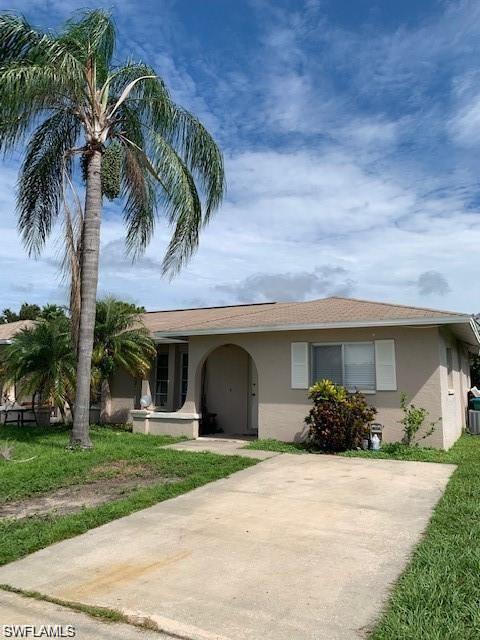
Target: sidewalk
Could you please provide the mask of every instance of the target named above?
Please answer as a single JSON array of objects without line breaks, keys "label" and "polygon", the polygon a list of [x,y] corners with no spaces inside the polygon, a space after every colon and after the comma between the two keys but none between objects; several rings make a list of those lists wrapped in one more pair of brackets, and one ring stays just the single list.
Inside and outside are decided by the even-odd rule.
[{"label": "sidewalk", "polygon": [[72,610],[68,608],[1,590],[0,595],[0,639],[18,637],[35,638],[33,630],[27,636],[27,629],[23,631],[24,635],[14,635],[7,625],[33,625],[38,635],[42,625],[63,627],[63,634],[56,637],[73,638],[80,640],[172,640],[172,636],[131,626],[127,624],[105,621]]}]

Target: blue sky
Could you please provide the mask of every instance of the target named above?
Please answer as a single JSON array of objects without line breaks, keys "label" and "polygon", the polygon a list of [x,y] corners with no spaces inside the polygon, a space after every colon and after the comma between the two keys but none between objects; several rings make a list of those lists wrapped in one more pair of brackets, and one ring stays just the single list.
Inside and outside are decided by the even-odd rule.
[{"label": "blue sky", "polygon": [[[480,312],[480,216],[478,152],[480,145],[480,6],[479,2],[331,0],[177,0],[98,2],[63,0],[15,0],[7,8],[22,12],[38,27],[57,27],[71,12],[89,5],[111,7],[119,30],[118,62],[129,56],[149,62],[166,81],[175,100],[198,115],[215,135],[225,154],[228,190],[224,203],[202,238],[200,250],[182,274],[170,282],[161,278],[160,265],[169,230],[162,221],[145,256],[133,265],[124,257],[121,206],[106,206],[102,233],[101,294],[114,294],[154,309],[273,300],[312,299],[332,294],[473,312]],[[58,273],[61,239],[56,233],[39,260],[28,259],[15,230],[14,198],[17,165],[11,160],[0,165],[0,239],[0,308],[18,306],[22,301],[65,302],[66,294]]]}]

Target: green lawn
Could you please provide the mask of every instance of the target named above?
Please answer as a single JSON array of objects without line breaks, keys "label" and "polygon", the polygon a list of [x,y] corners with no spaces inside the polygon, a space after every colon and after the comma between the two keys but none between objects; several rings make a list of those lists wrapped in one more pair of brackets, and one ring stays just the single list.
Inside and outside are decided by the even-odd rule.
[{"label": "green lawn", "polygon": [[284,453],[291,453],[296,454],[308,452],[305,445],[301,444],[284,442],[273,439],[258,439],[250,441],[247,445],[242,447],[243,449],[262,450]]},{"label": "green lawn", "polygon": [[158,483],[131,491],[110,502],[67,515],[32,516],[18,520],[7,518],[0,521],[0,564],[6,563],[63,539],[77,535],[109,521],[158,502],[178,495],[252,465],[258,461],[236,456],[222,456],[206,453],[192,453],[163,449],[162,446],[177,441],[173,438],[140,435],[102,427],[92,427],[91,434],[95,447],[92,451],[67,450],[69,435],[65,428],[53,428],[0,426],[0,447],[6,443],[14,446],[13,461],[0,460],[0,504],[46,494],[58,488],[90,482],[122,472],[122,466],[115,468],[120,462],[132,469],[148,469],[150,475],[158,476]]},{"label": "green lawn", "polygon": [[[480,636],[480,437],[464,435],[449,452],[425,451],[415,448],[408,458],[436,462],[456,463],[458,467],[448,485],[445,494],[436,508],[426,534],[416,550],[413,559],[394,589],[388,608],[369,640],[477,640]],[[389,457],[407,459],[405,453],[398,451]],[[385,451],[382,456],[388,457]]]},{"label": "green lawn", "polygon": [[[340,455],[351,457],[380,458],[458,464],[458,469],[454,473],[441,500],[436,508],[424,538],[418,546],[409,565],[395,587],[388,606],[368,640],[478,640],[480,636],[480,437],[465,435],[447,452],[433,449],[409,448],[402,445],[386,445],[378,452],[351,451]],[[301,446],[270,440],[252,442],[246,447],[294,453],[305,453]]]}]

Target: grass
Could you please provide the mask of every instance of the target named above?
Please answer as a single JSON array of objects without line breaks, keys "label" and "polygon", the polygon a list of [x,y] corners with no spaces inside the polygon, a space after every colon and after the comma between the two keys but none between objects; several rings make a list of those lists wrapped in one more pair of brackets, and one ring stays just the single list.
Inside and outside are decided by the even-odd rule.
[{"label": "grass", "polygon": [[[390,601],[382,617],[370,635],[371,640],[477,640],[480,636],[480,449],[480,437],[465,435],[447,452],[430,449],[408,448],[401,445],[385,445],[380,452],[349,451],[342,456],[414,460],[436,463],[452,463],[458,466],[434,512],[431,522],[410,563],[393,590]],[[0,438],[15,443],[15,459],[37,456],[34,460],[21,464],[0,461],[0,502],[47,492],[58,487],[84,481],[95,466],[110,461],[125,460],[156,465],[160,473],[177,477],[179,482],[141,489],[119,500],[72,515],[40,518],[34,517],[19,521],[6,521],[0,524],[0,562],[7,562],[62,539],[73,536],[113,519],[179,494],[248,466],[257,462],[246,458],[180,452],[162,449],[172,438],[137,435],[100,428],[92,428],[95,450],[88,452],[65,450],[69,435],[63,430],[33,428],[1,427]],[[298,454],[306,452],[303,446],[272,440],[250,442],[246,449],[264,449]],[[108,617],[112,613],[103,611],[96,614]]]},{"label": "grass", "polygon": [[108,608],[88,605],[64,600],[53,597],[34,591],[25,590],[16,588],[9,585],[0,584],[0,589],[12,593],[25,597],[66,607],[78,612],[83,613],[95,618],[100,618],[106,621],[115,622],[131,623],[130,619],[124,614],[116,610]]},{"label": "grass", "polygon": [[[135,434],[102,427],[92,427],[91,436],[95,446],[91,451],[67,450],[69,434],[66,428],[24,427],[0,426],[0,447],[7,442],[14,447],[13,458],[19,462],[0,460],[0,504],[9,501],[14,501],[37,495],[44,495],[60,487],[85,483],[91,477],[97,467],[120,460],[153,468],[159,476],[159,484],[137,489],[121,498],[96,507],[86,508],[79,512],[67,515],[34,516],[18,520],[6,519],[0,520],[0,565],[9,562],[60,540],[74,536],[112,520],[178,495],[257,463],[258,461],[236,456],[223,456],[207,453],[190,453],[161,448],[179,439],[169,437]],[[165,477],[175,478],[174,482],[164,483]],[[34,457],[28,463],[19,461]]]},{"label": "grass", "polygon": [[[339,455],[348,457],[375,458],[456,464],[457,468],[448,484],[445,492],[434,512],[429,526],[422,540],[416,549],[410,563],[395,586],[386,610],[368,640],[479,640],[480,632],[480,438],[464,434],[449,451],[444,451],[417,447],[409,448],[400,444],[386,444],[379,452],[363,451],[350,451]],[[245,448],[251,448],[298,453],[303,453],[301,446],[272,440],[264,440],[251,443]]]},{"label": "grass", "polygon": [[[392,459],[450,463],[458,465],[442,498],[436,508],[426,534],[417,548],[409,565],[393,591],[388,608],[371,635],[369,640],[479,640],[480,631],[480,437],[465,435],[447,452],[414,448],[407,452],[404,447],[386,448],[374,456]],[[363,452],[350,455],[369,457],[373,454]]]},{"label": "grass", "polygon": [[263,450],[284,453],[288,453],[299,454],[308,452],[305,445],[298,443],[283,442],[275,439],[259,439],[251,441],[246,445],[241,448],[243,449],[258,450]]}]

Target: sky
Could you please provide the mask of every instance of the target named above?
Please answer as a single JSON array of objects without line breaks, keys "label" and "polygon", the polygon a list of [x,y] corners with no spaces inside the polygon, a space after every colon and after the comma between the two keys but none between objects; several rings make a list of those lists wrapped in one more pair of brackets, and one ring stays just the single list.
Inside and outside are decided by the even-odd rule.
[{"label": "sky", "polygon": [[[143,257],[134,264],[125,256],[121,201],[104,205],[99,295],[113,295],[145,306],[149,310],[269,301],[305,300],[337,295],[468,312],[480,312],[480,194],[478,153],[480,146],[480,4],[475,0],[386,2],[382,0],[151,0],[142,1],[0,0],[0,8],[21,12],[38,28],[56,28],[77,9],[101,6],[112,10],[119,34],[116,62],[132,58],[150,63],[167,84],[174,100],[197,115],[215,137],[225,157],[227,191],[222,205],[201,238],[199,251],[180,275],[170,281],[161,277],[161,260],[171,232],[160,213],[156,234]],[[22,301],[65,304],[68,296],[60,274],[62,238],[57,229],[39,259],[28,258],[16,230],[15,199],[18,158],[0,161],[0,307],[18,308]]]}]

